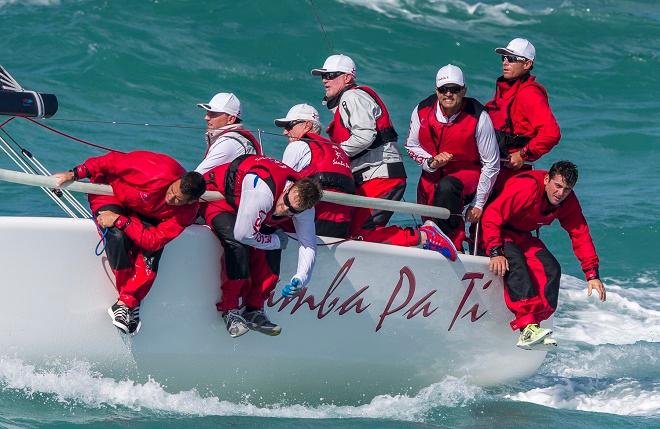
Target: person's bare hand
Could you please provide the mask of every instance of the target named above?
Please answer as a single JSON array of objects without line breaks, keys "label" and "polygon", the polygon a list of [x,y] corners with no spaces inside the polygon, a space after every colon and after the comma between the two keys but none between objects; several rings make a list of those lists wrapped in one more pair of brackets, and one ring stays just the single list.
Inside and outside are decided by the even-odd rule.
[{"label": "person's bare hand", "polygon": [[466,220],[471,223],[474,223],[479,222],[480,219],[482,214],[482,209],[481,209],[474,207],[469,207],[466,212]]},{"label": "person's bare hand", "polygon": [[518,170],[523,166],[524,162],[524,161],[519,151],[517,152],[511,153],[507,164],[510,169],[514,170]]},{"label": "person's bare hand", "polygon": [[449,153],[445,152],[441,152],[433,157],[432,162],[431,160],[430,167],[433,169],[437,169],[443,167],[449,162],[450,162],[453,157],[453,155]]},{"label": "person's bare hand", "polygon": [[74,173],[70,171],[66,171],[68,172],[64,172],[53,174],[52,177],[56,179],[56,187],[61,187],[65,185],[74,181]]},{"label": "person's bare hand", "polygon": [[508,262],[505,256],[496,256],[490,258],[489,267],[490,271],[502,278],[509,269]]},{"label": "person's bare hand", "polygon": [[606,291],[604,286],[601,280],[599,279],[593,279],[588,281],[588,296],[592,295],[593,290],[596,290],[598,293],[600,301],[605,301],[606,299]]},{"label": "person's bare hand", "polygon": [[113,226],[116,220],[120,215],[111,211],[104,210],[99,212],[97,218],[96,217],[97,222],[101,227],[108,228]]}]

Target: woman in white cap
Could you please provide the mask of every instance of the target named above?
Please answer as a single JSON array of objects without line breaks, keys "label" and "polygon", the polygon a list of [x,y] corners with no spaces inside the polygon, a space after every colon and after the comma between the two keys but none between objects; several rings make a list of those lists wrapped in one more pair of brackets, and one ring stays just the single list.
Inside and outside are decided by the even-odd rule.
[{"label": "woman in white cap", "polygon": [[561,139],[560,129],[549,105],[547,92],[530,73],[534,66],[535,56],[535,48],[527,39],[515,38],[504,48],[495,49],[496,53],[501,54],[503,74],[497,79],[494,97],[485,105],[493,123],[501,153],[502,167],[495,186],[494,195],[501,192],[507,179],[523,171],[532,169],[532,163],[550,151]]}]

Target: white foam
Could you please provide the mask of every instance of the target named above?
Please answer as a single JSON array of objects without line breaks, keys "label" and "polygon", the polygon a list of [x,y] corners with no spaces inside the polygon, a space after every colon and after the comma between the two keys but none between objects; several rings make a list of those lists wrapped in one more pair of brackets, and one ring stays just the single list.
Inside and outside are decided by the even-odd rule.
[{"label": "white foam", "polygon": [[214,397],[204,397],[195,390],[169,393],[157,382],[150,380],[142,384],[129,380],[118,381],[91,371],[89,363],[75,362],[46,369],[38,369],[15,358],[0,357],[0,384],[3,390],[12,389],[23,391],[30,395],[37,393],[52,395],[58,402],[80,404],[90,407],[125,407],[132,410],[144,409],[200,416],[217,415],[300,418],[371,418],[420,421],[428,411],[437,406],[463,406],[475,399],[481,392],[480,388],[467,384],[464,380],[451,377],[423,389],[416,396],[394,395],[378,395],[367,404],[359,406],[340,406],[329,404],[316,406],[296,405],[278,405],[260,407],[246,403],[237,404]]},{"label": "white foam", "polygon": [[567,380],[560,384],[543,388],[538,388],[508,396],[511,400],[530,402],[554,408],[567,409],[625,415],[648,416],[660,415],[660,383],[656,382],[646,387],[638,381],[629,379],[620,379],[612,384],[605,382]]},{"label": "white foam", "polygon": [[660,379],[660,343],[639,342],[631,345],[609,345],[569,347],[563,346],[555,353],[549,355],[539,373],[555,377],[555,376],[570,378],[582,377],[614,379],[634,375],[638,379]]},{"label": "white foam", "polygon": [[55,6],[60,4],[60,0],[0,0],[0,8],[1,8],[7,5],[11,6],[18,3],[23,4],[39,6]]},{"label": "white foam", "polygon": [[563,275],[561,281],[559,309],[555,318],[556,337],[594,345],[603,344],[633,344],[639,341],[660,342],[660,288],[651,287],[637,288],[623,287],[606,281],[607,301],[603,303],[599,302],[596,296],[588,297],[586,293],[586,282],[570,276]]},{"label": "white foam", "polygon": [[[446,26],[473,24],[493,24],[507,26],[528,25],[538,22],[531,17],[538,15],[546,15],[551,13],[555,10],[550,8],[534,11],[529,10],[517,5],[507,2],[492,5],[479,2],[474,5],[462,0],[440,0],[432,2],[409,0],[338,0],[339,2],[369,9],[391,18],[401,17],[408,20],[433,26],[441,25]],[[461,19],[454,19],[444,16],[454,12],[460,15],[468,15]]]}]

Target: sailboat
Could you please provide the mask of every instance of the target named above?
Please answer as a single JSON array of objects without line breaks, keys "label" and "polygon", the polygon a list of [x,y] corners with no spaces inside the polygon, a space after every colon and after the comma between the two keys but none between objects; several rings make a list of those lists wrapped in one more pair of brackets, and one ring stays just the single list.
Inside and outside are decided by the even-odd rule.
[{"label": "sailboat", "polygon": [[[504,304],[502,280],[488,271],[488,258],[462,253],[454,263],[429,250],[318,236],[317,260],[310,286],[296,298],[281,298],[278,287],[266,303],[266,313],[283,328],[280,336],[271,338],[253,331],[235,340],[228,335],[214,304],[220,300],[220,260],[223,248],[208,227],[194,224],[165,248],[156,282],[141,306],[142,328],[137,336],[124,336],[110,323],[106,309],[116,298],[114,279],[105,255],[97,256],[94,251],[100,237],[88,211],[70,192],[112,192],[92,184],[78,183],[57,191],[49,172],[33,157],[19,164],[23,172],[0,170],[0,179],[41,187],[70,217],[0,216],[0,268],[3,274],[0,291],[7,304],[0,313],[0,356],[17,358],[41,368],[64,362],[87,361],[95,372],[114,377],[151,378],[172,389],[195,389],[238,398],[250,395],[265,398],[298,397],[318,397],[328,401],[359,400],[379,394],[413,393],[448,376],[465,377],[471,384],[494,385],[524,378],[535,373],[545,358],[545,352],[516,349],[517,334],[508,325],[513,316]],[[0,102],[0,115],[8,115],[1,128],[14,118],[41,124],[39,120],[55,113],[57,106],[55,97],[23,90],[3,68],[1,98],[11,91],[14,102]],[[281,279],[290,279],[297,260],[297,245],[290,246],[283,252]],[[392,210],[439,215],[439,208],[380,201]],[[0,135],[0,147],[13,159],[23,157]],[[348,198],[344,203],[370,205],[373,201]]]}]

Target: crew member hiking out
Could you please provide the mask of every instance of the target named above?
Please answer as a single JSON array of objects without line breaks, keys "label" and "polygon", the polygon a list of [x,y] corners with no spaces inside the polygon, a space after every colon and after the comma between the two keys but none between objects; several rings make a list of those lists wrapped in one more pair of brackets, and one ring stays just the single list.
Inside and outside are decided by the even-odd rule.
[{"label": "crew member hiking out", "polygon": [[111,268],[115,276],[116,286],[119,293],[118,300],[108,310],[113,324],[124,333],[131,334],[137,333],[141,325],[139,314],[140,304],[149,291],[155,280],[164,246],[183,232],[186,227],[193,223],[197,215],[198,201],[205,190],[205,183],[202,175],[196,172],[188,172],[176,161],[167,155],[145,151],[136,151],[124,154],[116,152],[88,159],[68,172],[54,174],[58,186],[77,180],[89,178],[92,183],[107,184],[112,187],[115,196],[88,195],[88,199],[97,225],[108,230],[105,234],[105,251]]},{"label": "crew member hiking out", "polygon": [[602,302],[606,299],[605,287],[599,278],[599,260],[582,210],[573,188],[578,178],[578,171],[575,165],[567,161],[558,161],[547,171],[540,170],[521,173],[509,181],[503,192],[486,207],[482,220],[483,237],[490,260],[490,270],[496,274],[504,277],[504,296],[507,307],[515,314],[510,326],[521,331],[517,346],[526,349],[547,349],[557,346],[550,329],[540,327],[540,323],[550,317],[557,308],[561,268],[558,262],[538,237],[532,236],[532,232],[558,219],[562,228],[568,232],[576,256],[579,260],[588,284],[588,296],[596,289]]},{"label": "crew member hiking out", "polygon": [[282,295],[295,296],[309,282],[314,264],[316,252],[316,240],[314,224],[314,205],[320,200],[322,193],[320,185],[311,179],[301,177],[296,171],[276,160],[267,157],[254,155],[243,155],[231,162],[214,168],[205,174],[209,190],[219,190],[227,199],[203,204],[201,211],[206,221],[220,240],[224,248],[221,287],[222,298],[217,305],[229,333],[233,337],[239,337],[251,329],[272,336],[279,335],[281,327],[269,320],[264,311],[264,302],[273,290],[279,278],[281,250],[285,248],[288,240],[287,234],[278,229],[278,225],[292,218],[299,245],[297,270],[289,283],[283,288]]}]

